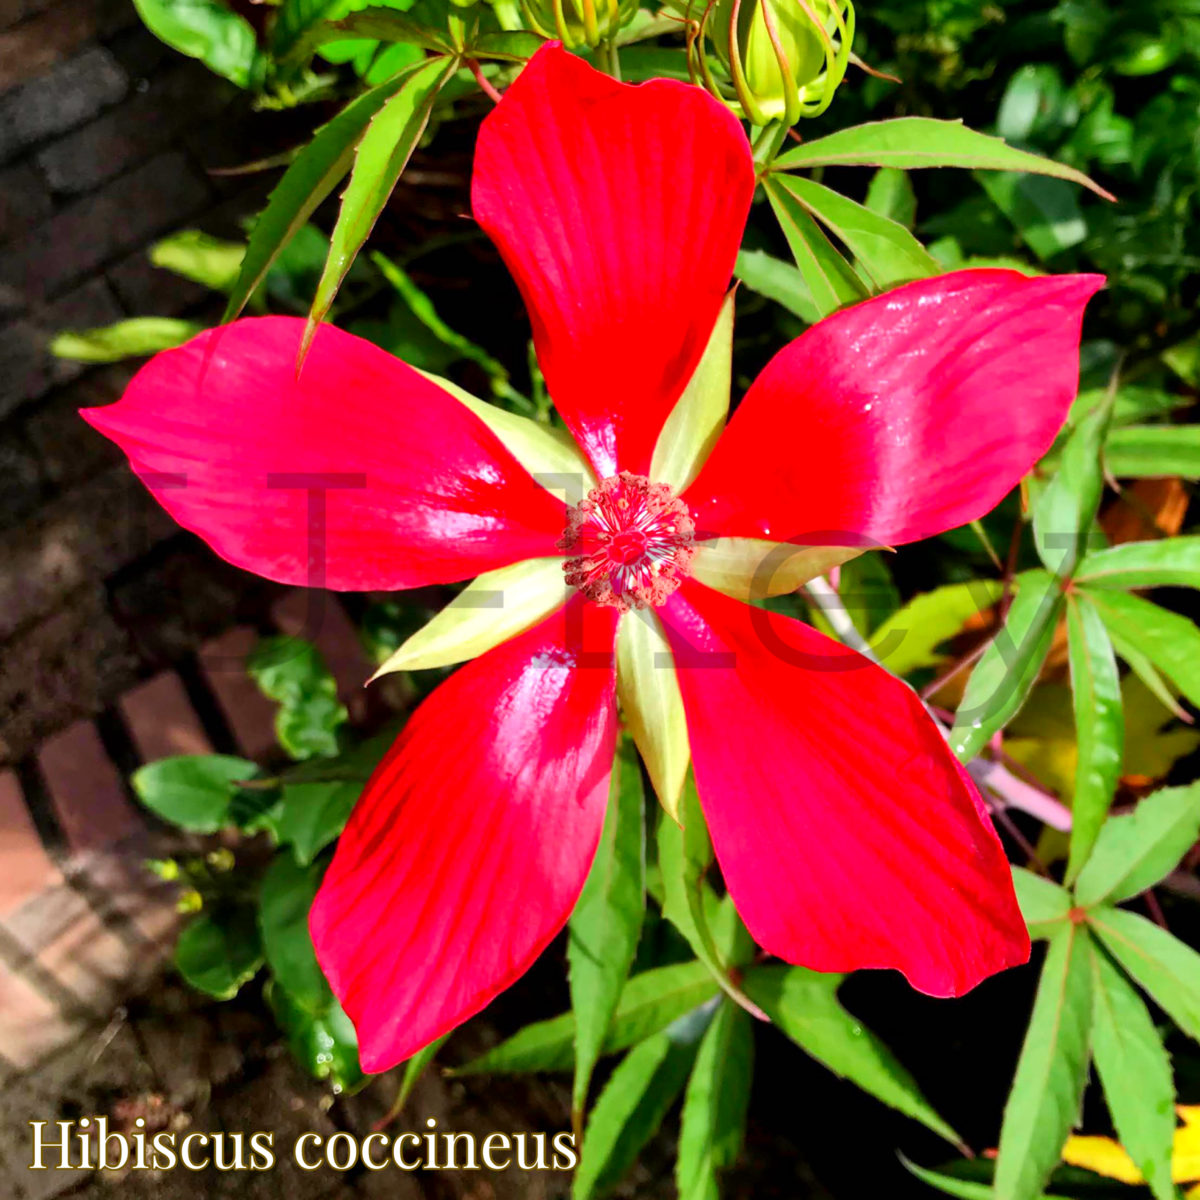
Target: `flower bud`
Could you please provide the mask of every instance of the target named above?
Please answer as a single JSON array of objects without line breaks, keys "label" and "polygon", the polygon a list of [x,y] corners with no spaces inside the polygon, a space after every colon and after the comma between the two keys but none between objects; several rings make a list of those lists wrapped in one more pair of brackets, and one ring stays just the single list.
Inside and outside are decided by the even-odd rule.
[{"label": "flower bud", "polygon": [[845,73],[854,34],[854,12],[851,0],[717,0],[707,22],[707,32],[721,61],[728,70],[744,116],[759,127],[778,120],[794,125],[800,118],[824,113]]},{"label": "flower bud", "polygon": [[612,37],[633,18],[639,8],[639,0],[521,0],[521,7],[529,27],[546,37],[559,38],[570,50],[586,46],[594,48]]}]

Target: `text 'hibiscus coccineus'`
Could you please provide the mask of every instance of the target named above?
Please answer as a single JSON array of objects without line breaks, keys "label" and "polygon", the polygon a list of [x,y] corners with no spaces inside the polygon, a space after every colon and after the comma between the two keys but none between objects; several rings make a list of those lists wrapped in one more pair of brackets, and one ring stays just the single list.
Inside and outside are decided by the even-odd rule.
[{"label": "text 'hibiscus coccineus'", "polygon": [[1030,953],[1004,855],[976,790],[912,691],[885,671],[799,622],[748,605],[750,596],[790,591],[871,546],[894,546],[960,526],[987,513],[1050,446],[1076,392],[1081,311],[1103,281],[1095,275],[1032,279],[1008,270],[958,271],[908,285],[830,316],[780,352],[746,394],[727,428],[732,330],[731,273],[756,181],[742,126],[701,89],[669,80],[624,86],[553,45],[541,49],[482,126],[476,154],[472,208],[521,287],[550,394],[571,437],[496,409],[334,328],[322,328],[297,379],[302,320],[241,320],[152,359],[118,403],[85,416],[120,445],[165,507],[230,561],[283,583],[381,591],[479,578],[385,664],[385,671],[469,662],[422,703],[368,784],[333,857],[310,919],[319,960],[358,1031],[363,1066],[388,1068],[474,1013],[523,973],[568,920],[602,834],[620,708],[665,808],[674,814],[690,767],[726,884],[756,941],[770,954],[823,971],[895,967],[928,994],[955,996]]}]

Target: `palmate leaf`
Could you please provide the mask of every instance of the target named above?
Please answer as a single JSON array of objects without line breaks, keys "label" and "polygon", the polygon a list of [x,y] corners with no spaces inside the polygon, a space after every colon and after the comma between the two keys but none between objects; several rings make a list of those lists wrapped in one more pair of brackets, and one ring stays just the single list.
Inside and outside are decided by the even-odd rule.
[{"label": "palmate leaf", "polygon": [[996,1200],[1035,1200],[1057,1162],[1072,1127],[1079,1119],[1089,1060],[1090,1033],[1093,1018],[1091,948],[1086,928],[1069,921],[1051,935],[1032,1014],[1002,1124],[994,1185]]},{"label": "palmate leaf", "polygon": [[949,167],[1028,172],[1053,176],[1085,186],[1110,200],[1114,198],[1076,169],[1008,146],[1002,139],[978,133],[955,121],[916,117],[907,117],[850,127],[795,148],[776,159],[773,168],[781,170],[837,165],[858,165],[910,169]]},{"label": "palmate leaf", "polygon": [[1113,646],[1099,613],[1084,598],[1072,595],[1066,600],[1069,662],[1078,751],[1072,807],[1073,818],[1065,883],[1073,881],[1086,863],[1108,814],[1121,772],[1124,749],[1124,719],[1120,679]]},{"label": "palmate leaf", "polygon": [[1130,426],[1112,431],[1105,445],[1105,464],[1110,473],[1119,478],[1160,477],[1178,476],[1191,480],[1200,479],[1200,425],[1154,425],[1150,426]]},{"label": "palmate leaf", "polygon": [[996,731],[1000,729],[1018,712],[1034,683],[1048,652],[1063,603],[1063,596],[1056,579],[1046,571],[1032,570],[1021,574],[1015,580],[1016,592],[1004,624],[987,648],[970,676],[950,739],[952,750],[965,763],[976,756]]},{"label": "palmate leaf", "polygon": [[258,918],[261,937],[267,963],[274,975],[297,1005],[316,1015],[327,1010],[332,1001],[332,992],[317,961],[308,925],[308,917],[324,872],[324,867],[301,866],[290,853],[276,855],[262,882]]},{"label": "palmate leaf", "polygon": [[1163,789],[1141,800],[1132,813],[1110,818],[1101,830],[1091,857],[1076,881],[1075,894],[1079,905],[1090,906],[1103,902],[1113,904],[1137,895],[1155,884],[1174,868],[1200,835],[1200,782],[1188,786]]},{"label": "palmate leaf", "polygon": [[680,1200],[720,1200],[718,1173],[734,1165],[742,1149],[753,1072],[754,1050],[752,1019],[745,1011],[725,998],[705,1034],[687,1086],[681,1122],[676,1177]]},{"label": "palmate leaf", "polygon": [[1024,868],[1012,867],[1014,886],[1019,906],[1032,939],[1047,938],[1068,918],[1072,905],[1072,894],[1057,884]]},{"label": "palmate leaf", "polygon": [[956,1146],[962,1141],[926,1100],[910,1073],[899,1063],[886,1045],[839,1004],[836,992],[845,976],[817,973],[801,967],[771,965],[751,968],[743,981],[746,992],[764,1010],[781,1031],[816,1060],[891,1107],[916,1120]]},{"label": "palmate leaf", "polygon": [[1154,541],[1130,542],[1091,552],[1084,557],[1075,574],[1076,582],[1092,588],[1124,590],[1168,586],[1200,587],[1200,536],[1180,536]]},{"label": "palmate leaf", "polygon": [[806,324],[815,324],[821,317],[804,276],[796,266],[761,250],[743,250],[739,252],[735,266],[735,276],[750,289],[776,302]]},{"label": "palmate leaf", "polygon": [[645,910],[645,855],[642,774],[636,750],[626,738],[618,748],[612,772],[609,803],[599,848],[569,923],[568,958],[572,1008],[575,1018],[575,1072],[571,1106],[578,1126],[585,1106],[592,1073],[602,1052],[636,952]]},{"label": "palmate leaf", "polygon": [[1143,1000],[1101,950],[1092,945],[1094,1013],[1093,1048],[1095,1064],[1119,1138],[1142,1173],[1157,1200],[1173,1200],[1175,1193],[1170,1177],[1175,1120],[1173,1107],[1174,1091],[1170,1059]]},{"label": "palmate leaf", "polygon": [[302,359],[358,252],[367,239],[426,128],[439,91],[457,69],[458,59],[440,56],[417,64],[398,91],[374,113],[354,152],[354,163],[331,239],[329,255],[312,304],[301,347]]}]

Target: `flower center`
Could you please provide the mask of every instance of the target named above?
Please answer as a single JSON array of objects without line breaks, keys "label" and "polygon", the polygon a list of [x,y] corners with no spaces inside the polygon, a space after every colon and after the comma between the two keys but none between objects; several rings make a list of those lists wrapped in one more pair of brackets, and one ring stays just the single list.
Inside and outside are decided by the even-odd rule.
[{"label": "flower center", "polygon": [[646,477],[624,472],[602,481],[579,505],[568,509],[568,524],[557,546],[576,555],[563,563],[566,581],[595,603],[615,607],[620,611],[661,605],[691,573],[695,524],[684,502],[666,484],[652,483]]}]

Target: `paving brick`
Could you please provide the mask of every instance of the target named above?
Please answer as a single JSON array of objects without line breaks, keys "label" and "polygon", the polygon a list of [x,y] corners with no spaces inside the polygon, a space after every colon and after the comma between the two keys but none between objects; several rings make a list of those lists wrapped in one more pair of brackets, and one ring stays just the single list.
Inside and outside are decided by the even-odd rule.
[{"label": "paving brick", "polygon": [[[111,285],[124,306],[133,314],[144,315],[177,316],[213,301],[214,293],[203,285],[156,266],[149,260],[146,250],[141,249],[110,267],[107,274]],[[214,321],[219,321],[221,313],[216,307]]]},{"label": "paving brick", "polygon": [[238,627],[204,645],[199,656],[201,669],[225,716],[241,753],[251,758],[263,759],[276,750],[277,743],[274,731],[275,704],[265,697],[245,671],[245,659],[258,640],[257,632],[247,627]]},{"label": "paving brick", "polygon": [[46,852],[27,808],[19,782],[13,771],[2,771],[0,775],[0,829],[4,830],[0,842],[0,917],[7,917],[49,889],[61,886],[63,881],[61,873]]},{"label": "paving brick", "polygon": [[229,93],[200,64],[187,61],[163,71],[147,82],[145,88],[118,107],[37,152],[35,158],[51,189],[59,193],[79,193],[93,188],[174,143],[191,125],[213,119],[229,100]]},{"label": "paving brick", "polygon": [[0,967],[0,1026],[5,1032],[4,1057],[19,1069],[27,1069],[82,1032],[79,1025],[64,1018],[56,1004],[43,995],[25,980],[4,967]]},{"label": "paving brick", "polygon": [[161,951],[171,942],[181,920],[177,907],[178,886],[158,880],[143,864],[152,847],[143,831],[117,850],[88,853],[73,858],[66,867],[69,878],[89,893],[99,914],[111,929],[120,918],[124,938],[137,950],[136,968],[138,972],[147,971],[158,961]]},{"label": "paving brick", "polygon": [[27,162],[0,172],[0,243],[15,238],[49,217],[52,210],[52,203],[49,191],[35,169]]},{"label": "paving brick", "polygon": [[147,762],[176,755],[191,755],[211,753],[212,747],[197,716],[192,707],[179,676],[173,672],[163,672],[121,697],[119,707],[127,728],[142,761]]},{"label": "paving brick", "polygon": [[78,717],[96,713],[136,682],[138,661],[131,651],[127,634],[117,626],[107,608],[103,589],[98,585],[73,593],[60,608],[0,645],[0,764],[17,761],[32,752],[41,739]]},{"label": "paving brick", "polygon": [[21,246],[0,249],[0,278],[9,280],[30,299],[55,294],[73,282],[165,230],[176,228],[205,207],[211,195],[206,183],[181,152],[171,151],[155,157],[88,196],[72,204],[33,231]]},{"label": "paving brick", "polygon": [[329,669],[337,681],[339,697],[350,710],[352,719],[360,722],[366,714],[368,694],[364,686],[374,671],[374,667],[365,653],[354,626],[334,593],[294,588],[272,606],[272,615],[281,632],[290,637],[304,638],[315,643]]},{"label": "paving brick", "polygon": [[25,82],[44,75],[56,65],[68,59],[95,37],[100,31],[100,6],[93,0],[66,0],[48,7],[33,4],[28,0],[15,0],[21,10],[19,16],[29,19],[15,21],[0,37],[0,94]]},{"label": "paving brick", "polygon": [[94,46],[42,76],[35,78],[0,100],[0,125],[7,131],[2,137],[7,141],[9,156],[24,147],[65,132],[89,120],[124,96],[128,86],[127,76],[114,57],[104,47]]},{"label": "paving brick", "polygon": [[107,41],[108,48],[131,79],[145,78],[167,59],[177,59],[177,54],[138,21],[133,27],[117,34]]},{"label": "paving brick", "polygon": [[120,773],[109,758],[94,724],[87,720],[77,722],[47,740],[37,753],[37,761],[55,811],[72,852],[81,854],[115,844],[137,833],[142,823],[127,797]]}]

